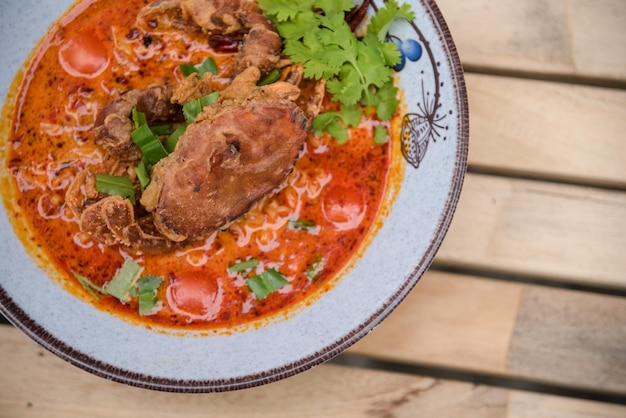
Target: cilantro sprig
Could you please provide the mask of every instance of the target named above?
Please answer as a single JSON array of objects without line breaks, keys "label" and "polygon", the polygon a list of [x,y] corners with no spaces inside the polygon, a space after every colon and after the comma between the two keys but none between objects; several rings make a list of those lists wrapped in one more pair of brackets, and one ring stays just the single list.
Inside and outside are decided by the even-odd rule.
[{"label": "cilantro sprig", "polygon": [[285,44],[284,51],[292,61],[303,64],[305,77],[316,79],[327,79],[327,89],[333,100],[340,103],[341,110],[330,115],[320,114],[313,128],[318,133],[325,131],[342,143],[348,138],[348,126],[354,126],[354,110],[357,105],[363,106],[367,117],[371,117],[374,111],[380,120],[390,120],[398,109],[397,90],[393,82],[393,67],[401,61],[401,55],[395,43],[387,40],[387,34],[392,23],[397,19],[413,20],[415,16],[408,4],[400,6],[396,0],[389,0],[372,17],[362,38],[356,37],[345,20],[345,14],[354,7],[353,0],[257,0],[265,14],[273,20]]}]

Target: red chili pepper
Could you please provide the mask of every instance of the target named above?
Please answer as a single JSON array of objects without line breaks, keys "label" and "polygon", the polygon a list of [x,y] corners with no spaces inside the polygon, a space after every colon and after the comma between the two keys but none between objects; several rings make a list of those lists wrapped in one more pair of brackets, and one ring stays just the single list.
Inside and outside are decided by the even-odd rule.
[{"label": "red chili pepper", "polygon": [[361,6],[353,8],[346,16],[345,20],[347,21],[352,31],[354,31],[362,21],[366,15],[368,9],[370,4],[370,0],[364,0]]},{"label": "red chili pepper", "polygon": [[212,48],[216,51],[222,53],[231,53],[238,52],[243,42],[242,38],[236,38],[228,36],[219,35],[215,35],[210,38],[209,43]]}]

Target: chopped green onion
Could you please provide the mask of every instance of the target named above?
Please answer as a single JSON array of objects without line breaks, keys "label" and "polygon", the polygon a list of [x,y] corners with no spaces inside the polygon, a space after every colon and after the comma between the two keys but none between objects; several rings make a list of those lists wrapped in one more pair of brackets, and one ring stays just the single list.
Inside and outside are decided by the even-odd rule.
[{"label": "chopped green onion", "polygon": [[179,68],[184,77],[187,77],[193,73],[197,73],[200,79],[205,73],[209,72],[214,75],[218,75],[218,70],[215,61],[211,58],[206,58],[201,64],[197,66],[189,63],[180,65]]},{"label": "chopped green onion", "polygon": [[281,70],[276,68],[275,68],[263,79],[258,82],[256,86],[265,86],[273,83],[279,80],[282,74]]},{"label": "chopped green onion", "polygon": [[120,270],[117,273],[104,289],[104,292],[114,297],[123,302],[127,301],[130,294],[131,289],[140,273],[143,268],[132,260],[127,258]]},{"label": "chopped green onion", "polygon": [[139,312],[140,316],[153,315],[159,306],[157,298],[157,289],[160,287],[164,280],[163,278],[155,276],[145,276],[140,278],[137,284],[139,305]]},{"label": "chopped green onion", "polygon": [[270,269],[247,280],[246,284],[248,287],[254,294],[257,300],[265,299],[267,296],[283,287],[289,283],[283,275],[274,269]]},{"label": "chopped green onion", "polygon": [[148,125],[141,125],[134,130],[131,134],[132,141],[141,149],[144,158],[151,164],[155,164],[163,158],[167,156],[168,154],[158,137],[152,131]]},{"label": "chopped green onion", "polygon": [[293,230],[297,230],[312,231],[315,229],[315,223],[311,221],[295,220],[290,220],[288,223],[288,228]]},{"label": "chopped green onion", "polygon": [[134,124],[135,128],[143,125],[147,125],[147,120],[144,113],[138,111],[136,107],[133,107],[132,112],[132,117]]},{"label": "chopped green onion", "polygon": [[219,92],[214,92],[195,100],[193,100],[183,105],[183,113],[186,121],[189,125],[197,118],[199,114],[203,111],[204,107],[208,106],[216,102],[219,97]]},{"label": "chopped green onion", "polygon": [[100,300],[99,295],[95,292],[102,293],[103,293],[103,289],[99,286],[95,284],[83,276],[75,272],[73,272],[73,274],[77,279],[79,282],[85,289],[89,293],[97,300],[99,301]]},{"label": "chopped green onion", "polygon": [[101,174],[95,174],[96,186],[96,190],[99,192],[114,196],[120,196],[125,198],[129,198],[133,205],[136,203],[134,186],[129,178],[124,176],[116,176]]},{"label": "chopped green onion", "polygon": [[184,133],[186,129],[186,125],[180,125],[167,139],[165,143],[165,149],[170,153],[174,152],[174,150],[177,144],[179,139]]},{"label": "chopped green onion", "polygon": [[309,267],[305,273],[305,274],[309,279],[314,280],[324,268],[326,262],[325,258],[320,255],[318,255],[313,262]]},{"label": "chopped green onion", "polygon": [[148,126],[145,115],[134,107],[132,111],[132,116],[135,124],[135,128],[131,134],[132,141],[141,149],[144,158],[148,163],[155,164],[169,154],[164,147],[156,133]]},{"label": "chopped green onion", "polygon": [[173,133],[175,129],[173,125],[169,124],[163,124],[165,125],[160,125],[150,126],[150,128],[153,132],[155,134],[159,136],[169,135]]},{"label": "chopped green onion", "polygon": [[142,159],[138,166],[136,166],[134,170],[137,175],[138,180],[139,180],[142,192],[143,192],[149,183],[150,181],[148,170],[145,159]]},{"label": "chopped green onion", "polygon": [[228,271],[231,273],[236,273],[244,271],[255,268],[259,265],[259,261],[258,260],[253,258],[245,261],[239,262],[230,266],[229,265]]}]

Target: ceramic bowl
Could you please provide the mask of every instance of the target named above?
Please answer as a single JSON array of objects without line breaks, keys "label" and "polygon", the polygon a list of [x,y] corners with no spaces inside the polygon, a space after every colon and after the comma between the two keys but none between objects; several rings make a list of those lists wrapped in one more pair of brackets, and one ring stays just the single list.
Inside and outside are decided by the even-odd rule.
[{"label": "ceramic bowl", "polygon": [[[334,357],[368,334],[395,309],[415,286],[431,263],[445,235],[454,213],[465,173],[468,148],[468,109],[462,68],[451,36],[435,1],[409,0],[417,18],[393,26],[390,36],[397,41],[403,51],[404,61],[397,74],[405,105],[402,124],[393,135],[404,174],[393,201],[383,211],[381,226],[347,271],[337,278],[334,287],[305,308],[300,309],[284,318],[242,332],[203,334],[192,332],[162,333],[132,324],[99,310],[70,294],[48,277],[45,260],[35,261],[16,236],[6,214],[13,203],[6,200],[0,209],[0,310],[8,320],[42,346],[74,365],[111,380],[150,389],[187,392],[216,392],[257,386],[297,374]],[[12,82],[38,41],[52,24],[72,5],[73,0],[38,1],[32,0],[9,0],[4,2],[0,36],[3,64],[0,68],[0,96],[5,97]],[[370,7],[371,12],[383,0],[375,0]],[[6,148],[6,127],[0,145]],[[3,162],[1,176],[8,176]]]}]

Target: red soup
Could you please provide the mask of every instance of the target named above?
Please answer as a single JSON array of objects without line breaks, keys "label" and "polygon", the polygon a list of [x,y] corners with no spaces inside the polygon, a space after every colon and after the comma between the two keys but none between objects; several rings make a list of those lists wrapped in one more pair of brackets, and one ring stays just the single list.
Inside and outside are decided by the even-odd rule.
[{"label": "red soup", "polygon": [[[113,1],[91,0],[82,2],[52,28],[35,53],[17,93],[5,163],[10,171],[15,209],[10,215],[29,230],[22,236],[46,255],[70,291],[104,310],[138,323],[173,328],[209,329],[230,328],[273,315],[330,288],[333,279],[346,266],[374,229],[391,177],[392,146],[374,144],[371,123],[350,130],[350,140],[343,145],[328,137],[309,134],[292,171],[280,185],[255,203],[248,212],[198,241],[183,243],[163,251],[135,251],[123,246],[102,244],[80,229],[79,222],[65,200],[68,189],[80,171],[106,163],[106,151],[94,139],[94,123],[98,112],[114,98],[127,91],[158,84],[175,85],[183,80],[179,66],[214,58],[218,71],[212,82],[217,91],[227,86],[236,65],[236,51],[214,50],[203,33],[137,25],[137,12],[148,3],[144,0]],[[136,276],[157,278],[147,295],[153,303],[148,311],[140,311],[141,290],[134,281],[123,301],[104,290],[128,259],[142,270]],[[314,87],[303,81],[301,102],[305,104]],[[334,104],[325,98],[322,111],[331,109]]]}]

